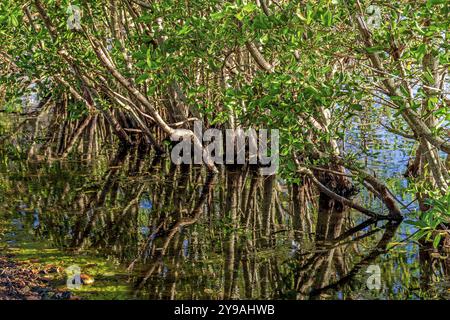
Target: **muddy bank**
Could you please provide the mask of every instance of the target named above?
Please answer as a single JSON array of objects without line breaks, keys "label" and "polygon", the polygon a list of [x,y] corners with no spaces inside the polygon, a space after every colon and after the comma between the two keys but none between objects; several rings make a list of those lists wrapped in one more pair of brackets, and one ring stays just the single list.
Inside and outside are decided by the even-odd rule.
[{"label": "muddy bank", "polygon": [[48,268],[36,269],[25,263],[14,262],[13,255],[8,254],[4,256],[0,256],[0,300],[49,300],[74,299],[75,297],[69,292],[56,290],[51,287],[50,282],[45,276],[54,273],[58,272],[57,268],[49,266]]}]

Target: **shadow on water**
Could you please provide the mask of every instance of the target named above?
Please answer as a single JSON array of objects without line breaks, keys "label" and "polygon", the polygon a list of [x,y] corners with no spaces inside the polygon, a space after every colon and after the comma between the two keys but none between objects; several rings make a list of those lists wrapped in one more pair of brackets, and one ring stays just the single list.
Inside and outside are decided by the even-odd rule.
[{"label": "shadow on water", "polygon": [[148,149],[127,150],[120,149],[94,165],[67,162],[40,164],[20,161],[8,152],[1,152],[2,163],[0,173],[0,208],[3,216],[11,221],[13,228],[24,229],[33,239],[46,241],[60,251],[73,254],[88,253],[109,261],[117,261],[121,270],[116,281],[127,287],[133,297],[141,299],[216,299],[220,298],[261,299],[393,299],[437,297],[448,298],[448,261],[407,238],[412,231],[393,223],[366,219],[355,212],[317,206],[317,201],[308,191],[296,185],[288,186],[274,176],[260,176],[252,168],[233,167],[213,176],[206,173],[203,168],[184,165],[176,166],[166,159],[151,155]]}]

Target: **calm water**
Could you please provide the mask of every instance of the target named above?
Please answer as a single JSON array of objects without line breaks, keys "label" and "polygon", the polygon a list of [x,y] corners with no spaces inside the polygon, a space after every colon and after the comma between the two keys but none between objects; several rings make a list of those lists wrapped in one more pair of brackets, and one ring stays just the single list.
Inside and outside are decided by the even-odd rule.
[{"label": "calm water", "polygon": [[[253,171],[227,170],[213,179],[200,168],[176,167],[164,158],[157,158],[147,151],[123,150],[106,154],[93,164],[74,162],[33,163],[24,161],[16,140],[16,147],[2,147],[0,153],[0,216],[9,226],[1,239],[0,248],[11,248],[26,255],[26,259],[38,259],[48,253],[65,267],[75,263],[89,272],[96,272],[96,285],[82,289],[87,292],[96,290],[96,296],[112,298],[165,299],[211,299],[228,298],[251,299],[398,299],[450,298],[449,261],[408,239],[414,231],[409,225],[370,221],[356,212],[346,211],[318,210],[309,204],[295,200],[293,188],[283,184],[281,180],[256,176]],[[404,189],[407,185],[401,175],[407,156],[404,141],[395,141],[383,132],[372,133],[369,139],[360,128],[346,138],[346,150],[361,151],[361,140],[367,152],[359,157],[386,179],[405,205],[413,200]],[[366,205],[382,211],[381,205],[367,193],[360,193],[359,200]],[[369,276],[380,270],[381,289],[372,288]],[[374,162],[371,155],[380,152],[383,162]],[[414,204],[405,209],[405,216],[414,214]],[[309,196],[300,190],[300,196]]]}]

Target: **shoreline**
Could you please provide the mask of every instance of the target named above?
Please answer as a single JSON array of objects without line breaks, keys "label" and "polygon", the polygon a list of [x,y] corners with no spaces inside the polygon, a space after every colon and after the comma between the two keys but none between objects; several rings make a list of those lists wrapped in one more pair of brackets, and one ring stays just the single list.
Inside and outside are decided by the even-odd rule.
[{"label": "shoreline", "polygon": [[14,261],[14,254],[7,254],[5,255],[0,255],[0,300],[55,300],[68,299],[72,298],[72,294],[68,291],[58,291],[50,285],[50,280],[45,278],[46,274],[56,273],[58,270],[54,266],[47,269],[36,269],[26,263]]}]

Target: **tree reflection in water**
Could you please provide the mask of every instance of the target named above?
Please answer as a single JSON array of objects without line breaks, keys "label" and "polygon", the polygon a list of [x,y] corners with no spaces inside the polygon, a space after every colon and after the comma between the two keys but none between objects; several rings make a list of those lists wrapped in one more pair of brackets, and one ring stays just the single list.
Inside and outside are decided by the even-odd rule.
[{"label": "tree reflection in water", "polygon": [[[323,204],[324,200],[315,198],[308,184],[285,186],[274,176],[259,176],[256,169],[249,167],[234,167],[223,170],[217,175],[209,175],[202,167],[176,166],[166,159],[158,156],[147,156],[149,150],[137,148],[133,150],[120,149],[104,163],[89,167],[76,163],[54,163],[44,166],[24,165],[16,160],[12,162],[3,153],[2,184],[2,207],[11,210],[9,199],[20,199],[20,206],[39,209],[40,226],[32,231],[38,237],[50,240],[62,250],[95,251],[120,261],[127,271],[133,294],[138,298],[165,299],[215,299],[220,298],[261,299],[392,298],[406,296],[419,297],[423,294],[435,294],[436,279],[445,279],[448,274],[448,260],[434,259],[432,254],[421,246],[419,255],[412,261],[396,245],[391,250],[389,244],[398,241],[399,225],[391,222],[368,220],[351,211]],[[367,268],[371,264],[380,264],[382,268],[382,289],[373,291],[366,288]],[[408,254],[419,252],[417,244],[409,243]],[[21,216],[25,226],[32,226],[32,216]],[[395,289],[399,282],[405,287],[401,290]],[[405,269],[410,272],[405,281]],[[21,211],[14,207],[16,213]]]}]

